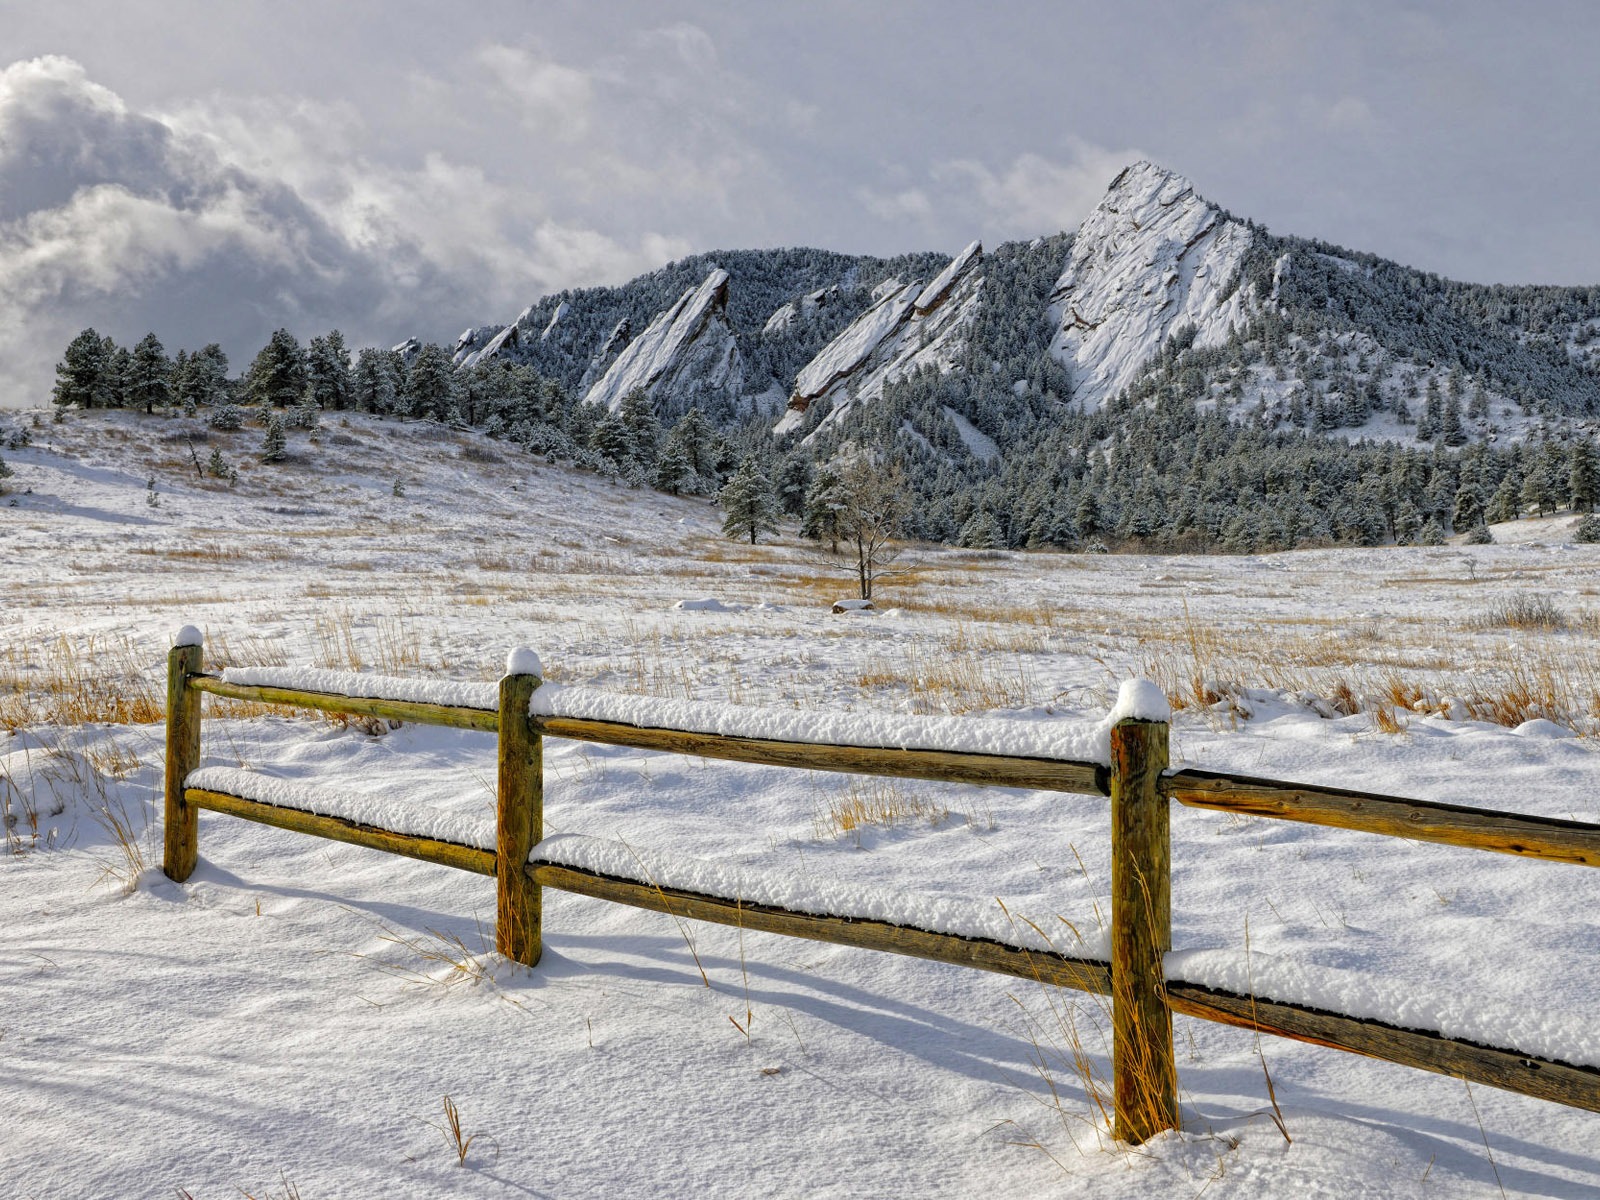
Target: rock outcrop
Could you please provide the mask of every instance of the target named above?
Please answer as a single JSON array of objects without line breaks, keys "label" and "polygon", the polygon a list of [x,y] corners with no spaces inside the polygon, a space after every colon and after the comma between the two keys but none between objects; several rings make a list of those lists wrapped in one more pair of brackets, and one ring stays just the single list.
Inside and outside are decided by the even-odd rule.
[{"label": "rock outcrop", "polygon": [[976,314],[982,293],[982,246],[974,240],[930,282],[889,280],[875,289],[872,306],[837,336],[798,374],[784,414],[774,429],[778,435],[799,427],[812,403],[826,399],[834,405],[824,422],[839,419],[856,404],[869,403],[882,395],[884,385],[927,365],[944,372],[953,368],[965,331]]},{"label": "rock outcrop", "polygon": [[1193,325],[1198,346],[1220,344],[1227,338],[1230,325],[1243,325],[1256,298],[1240,287],[1240,269],[1253,238],[1249,228],[1198,196],[1189,180],[1143,160],[1121,171],[1104,198],[1080,227],[1051,301],[1060,323],[1051,352],[1072,370],[1075,400],[1094,410],[1134,379],[1141,368],[1176,331]]},{"label": "rock outcrop", "polygon": [[669,396],[680,411],[708,393],[737,397],[744,386],[744,369],[734,332],[726,316],[729,273],[717,268],[696,288],[687,290],[673,306],[656,315],[644,331],[626,346],[584,396],[585,402],[616,411],[627,394],[638,387],[655,399],[657,391]]}]

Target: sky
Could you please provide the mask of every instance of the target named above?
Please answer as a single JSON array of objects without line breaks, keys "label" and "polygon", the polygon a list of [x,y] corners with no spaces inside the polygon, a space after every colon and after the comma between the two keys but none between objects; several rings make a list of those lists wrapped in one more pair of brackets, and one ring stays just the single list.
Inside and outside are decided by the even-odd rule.
[{"label": "sky", "polygon": [[240,370],[276,327],[306,338],[337,326],[354,345],[452,339],[468,325],[507,323],[536,298],[561,288],[618,283],[692,251],[797,245],[879,254],[989,243],[1076,228],[1122,165],[1144,156],[1189,177],[1205,197],[1276,232],[1313,236],[1475,282],[1600,283],[1599,6],[1583,0],[1518,3],[995,2],[864,0],[786,4],[480,0],[468,7],[410,0],[38,3],[0,0],[0,405],[44,404],[64,344],[87,325],[128,344],[154,330],[170,352],[218,340]]}]

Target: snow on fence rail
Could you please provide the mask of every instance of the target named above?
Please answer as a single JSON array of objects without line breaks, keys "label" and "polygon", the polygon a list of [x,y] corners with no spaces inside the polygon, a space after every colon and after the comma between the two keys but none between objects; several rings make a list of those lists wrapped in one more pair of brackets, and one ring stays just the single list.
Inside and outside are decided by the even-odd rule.
[{"label": "snow on fence rail", "polygon": [[[699,920],[953,963],[1111,996],[1116,1136],[1135,1144],[1179,1123],[1171,1015],[1177,1013],[1338,1048],[1600,1112],[1600,1043],[1588,1032],[1535,1021],[1536,1037],[1505,1008],[1468,1016],[1417,1005],[1367,981],[1314,979],[1295,970],[1255,972],[1254,989],[1237,985],[1236,954],[1171,950],[1170,802],[1591,866],[1600,865],[1600,825],[1190,769],[1169,773],[1167,702],[1151,683],[1129,683],[1109,717],[1094,726],[1047,730],[1020,722],[799,713],[653,700],[543,683],[537,656],[516,650],[499,685],[388,679],[352,673],[271,668],[205,674],[200,634],[186,626],[169,656],[164,870],[181,883],[197,865],[199,810],[205,809],[497,877],[496,950],[531,967],[541,957],[542,889],[552,888]],[[949,904],[858,889],[795,889],[793,882],[653,856],[596,838],[543,837],[543,735],[768,765],[1048,790],[1109,797],[1112,832],[1111,925],[1108,942],[1075,939],[1074,954],[1062,953],[1041,925],[1019,914],[972,913]],[[200,701],[205,694],[498,733],[497,823],[462,821],[220,768],[200,769]],[[1509,1027],[1542,1052],[1511,1044]],[[1359,1013],[1330,1011],[1342,999]]]}]

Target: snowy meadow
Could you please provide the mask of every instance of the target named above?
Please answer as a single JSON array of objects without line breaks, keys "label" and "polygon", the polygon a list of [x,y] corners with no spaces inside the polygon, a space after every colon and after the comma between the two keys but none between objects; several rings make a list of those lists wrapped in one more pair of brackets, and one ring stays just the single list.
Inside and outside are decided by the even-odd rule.
[{"label": "snowy meadow", "polygon": [[[294,439],[282,464],[255,462],[260,430],[219,433],[178,417],[27,415],[0,507],[0,797],[8,856],[0,872],[1,1179],[8,1194],[58,1197],[756,1195],[1590,1196],[1600,1190],[1600,1116],[1340,1052],[1177,1018],[1181,1131],[1132,1150],[1109,1137],[1109,1016],[1100,998],[938,964],[676,920],[561,893],[546,894],[543,961],[528,971],[493,954],[494,881],[218,816],[201,816],[199,869],[181,886],[159,872],[165,656],[180,625],[202,630],[209,667],[314,667],[471,684],[495,680],[511,647],[536,648],[549,680],[635,696],[824,714],[981,717],[1068,730],[1101,720],[1125,678],[1152,678],[1174,704],[1173,763],[1600,822],[1600,548],[1571,542],[1571,515],[1495,526],[1496,545],[1317,550],[1256,557],[1161,557],[912,549],[870,613],[832,613],[853,582],[792,533],[754,547],[723,537],[717,509],[551,466],[474,433],[346,415]],[[1398,1012],[1456,1030],[1502,1030],[1525,1050],[1599,1067],[1600,877],[1584,868],[1175,807],[1173,814],[1173,944],[1187,955],[1247,952],[1253,979],[1306,980],[1347,1010]],[[1109,827],[1103,799],[726,764],[552,739],[545,744],[547,834],[588,834],[807,886],[902,894],[1098,935],[1109,914]],[[207,700],[202,763],[493,820],[494,737]],[[239,468],[232,484],[197,469],[213,448]]]}]

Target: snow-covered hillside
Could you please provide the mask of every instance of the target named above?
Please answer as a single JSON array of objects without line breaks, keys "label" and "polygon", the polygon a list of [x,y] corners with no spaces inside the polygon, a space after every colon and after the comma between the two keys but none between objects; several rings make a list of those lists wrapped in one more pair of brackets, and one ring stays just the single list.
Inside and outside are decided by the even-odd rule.
[{"label": "snow-covered hillside", "polygon": [[[1,1181],[17,1196],[653,1196],[1226,1196],[1585,1197],[1600,1191],[1600,1116],[1392,1065],[1180,1018],[1176,1024],[1184,1131],[1131,1152],[1110,1142],[1093,1090],[1108,1078],[1106,1013],[1094,999],[956,967],[701,925],[562,894],[546,897],[544,962],[523,972],[492,954],[493,883],[477,877],[206,814],[199,870],[181,887],[158,875],[164,665],[175,627],[201,627],[209,665],[324,667],[478,685],[495,679],[511,646],[533,645],[549,679],[625,695],[812,713],[981,716],[1066,732],[1101,718],[1124,677],[1147,675],[1175,701],[1174,763],[1597,821],[1597,547],[1570,543],[1572,516],[1495,527],[1500,545],[1341,549],[1230,558],[917,550],[914,573],[882,583],[877,614],[832,614],[849,583],[790,533],[754,547],[722,537],[716,509],[562,468],[471,431],[330,413],[316,439],[294,430],[284,463],[258,463],[259,427],[226,434],[180,418],[114,412],[28,418],[0,506],[0,801],[9,853],[0,869]],[[1314,986],[1349,1001],[1496,1024],[1578,1056],[1592,1054],[1600,970],[1600,871],[1179,808],[1173,822],[1175,950],[1242,971],[1249,986]],[[645,864],[698,859],[729,875],[929,898],[943,911],[1056,915],[1097,937],[1108,894],[1105,802],[1036,791],[926,785],[722,764],[548,738],[544,746],[546,831],[624,841]],[[203,726],[204,765],[487,820],[496,766],[491,736],[215,706]],[[236,483],[195,472],[189,441],[237,466]],[[448,1096],[472,1141],[462,1166],[444,1132]],[[1535,600],[1549,621],[1513,624],[1515,605]]]}]

